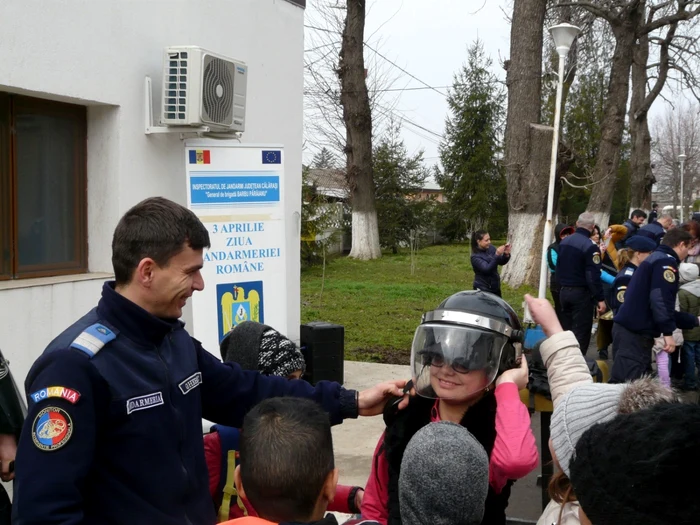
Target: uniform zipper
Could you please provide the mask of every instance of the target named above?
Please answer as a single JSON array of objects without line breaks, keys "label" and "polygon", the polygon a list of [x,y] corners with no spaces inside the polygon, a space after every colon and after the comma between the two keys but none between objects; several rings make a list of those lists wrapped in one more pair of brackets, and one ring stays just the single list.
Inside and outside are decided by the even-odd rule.
[{"label": "uniform zipper", "polygon": [[[182,418],[179,411],[174,405],[171,393],[171,380],[168,366],[162,355],[159,347],[154,345],[159,359],[163,365],[165,372],[167,387],[167,394],[170,401],[170,405],[174,413],[178,430],[178,449],[182,471],[184,475],[185,494],[189,486],[189,473],[183,460],[183,451],[184,436]],[[185,519],[187,525],[193,525],[187,514],[185,505]],[[173,340],[172,334],[168,334],[167,337],[171,344]]]}]

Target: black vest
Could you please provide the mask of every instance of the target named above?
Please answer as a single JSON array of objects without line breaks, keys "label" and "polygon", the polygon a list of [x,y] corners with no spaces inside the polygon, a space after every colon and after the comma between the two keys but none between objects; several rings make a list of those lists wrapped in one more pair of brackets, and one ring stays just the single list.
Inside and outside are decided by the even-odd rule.
[{"label": "black vest", "polygon": [[[401,525],[398,487],[401,462],[406,446],[414,434],[431,421],[431,410],[436,400],[416,396],[411,399],[409,406],[390,419],[385,417],[387,424],[384,443],[382,449],[386,455],[389,470],[388,501],[388,525]],[[493,392],[489,392],[467,411],[460,424],[469,430],[482,445],[490,458],[496,435],[495,423],[496,411],[496,401]],[[485,513],[481,525],[505,525],[506,521],[505,509],[507,507],[513,481],[510,479],[499,495],[495,493],[490,485],[485,506]]]}]

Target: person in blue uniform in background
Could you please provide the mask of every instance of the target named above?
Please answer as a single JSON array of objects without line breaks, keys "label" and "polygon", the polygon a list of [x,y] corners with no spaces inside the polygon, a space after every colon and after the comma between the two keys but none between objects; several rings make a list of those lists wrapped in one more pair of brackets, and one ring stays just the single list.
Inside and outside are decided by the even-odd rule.
[{"label": "person in blue uniform in background", "polygon": [[562,318],[560,296],[561,286],[556,277],[556,269],[560,246],[562,240],[575,232],[574,228],[565,224],[561,223],[555,227],[554,238],[554,242],[547,248],[547,263],[550,274],[550,290],[554,303],[555,312],[560,320]]},{"label": "person in blue uniform in background", "polygon": [[595,224],[593,215],[589,213],[583,213],[578,218],[576,232],[560,242],[558,262],[556,268],[556,275],[561,287],[560,297],[562,312],[561,324],[565,330],[571,330],[579,343],[581,351],[585,356],[590,342],[593,323],[594,305],[596,305],[599,314],[604,313],[606,308],[601,281],[601,256],[599,246],[591,242],[590,236]]},{"label": "person in blue uniform in background", "polygon": [[681,261],[686,258],[692,237],[686,230],[675,228],[666,233],[661,244],[634,272],[624,294],[624,301],[614,317],[613,338],[614,362],[609,383],[622,383],[640,378],[651,369],[651,353],[654,343],[654,338],[663,335],[665,344],[663,350],[668,353],[675,352],[675,342],[672,335],[676,328],[689,329],[699,325],[698,318],[690,314],[676,311],[676,300],[679,284],[678,268]]},{"label": "person in blue uniform in background", "polygon": [[627,247],[618,252],[618,261],[621,267],[615,278],[612,285],[608,302],[615,316],[624,302],[625,293],[635,271],[638,267],[656,248],[655,242],[651,238],[639,235],[629,239]]},{"label": "person in blue uniform in background", "polygon": [[263,398],[293,396],[314,399],[328,412],[332,425],[359,415],[378,415],[389,397],[399,396],[406,381],[387,382],[360,393],[324,381],[313,387],[304,381],[264,376],[231,363],[223,364],[185,331],[183,323],[178,320],[188,299],[203,288],[203,249],[210,246],[208,231],[192,211],[164,198],[149,198],[133,207],[122,217],[113,235],[112,253],[115,281],[105,283],[99,305],[53,340],[32,367],[24,384],[30,404],[18,446],[12,522],[18,525],[104,524],[127,525],[142,523],[165,525],[214,524],[215,515],[209,492],[203,444],[202,418],[225,425],[240,427],[246,413]]},{"label": "person in blue uniform in background", "polygon": [[669,214],[662,214],[658,220],[649,221],[649,223],[639,229],[639,233],[652,237],[659,246],[666,232],[674,227],[673,217]]},{"label": "person in blue uniform in background", "polygon": [[489,233],[484,230],[478,230],[471,236],[471,245],[472,251],[471,258],[471,262],[475,275],[473,285],[474,290],[479,290],[492,293],[501,297],[500,277],[498,271],[498,266],[507,264],[510,259],[510,254],[511,248],[510,244],[506,244],[497,248],[492,245]]}]

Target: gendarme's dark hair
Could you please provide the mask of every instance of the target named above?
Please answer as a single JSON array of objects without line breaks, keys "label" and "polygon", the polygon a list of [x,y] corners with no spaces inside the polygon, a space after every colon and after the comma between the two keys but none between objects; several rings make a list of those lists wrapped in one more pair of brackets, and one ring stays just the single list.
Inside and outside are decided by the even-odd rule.
[{"label": "gendarme's dark hair", "polygon": [[267,399],[256,406],[246,415],[241,433],[240,454],[240,474],[244,490],[248,500],[262,518],[276,522],[300,521],[304,522],[310,519],[329,473],[334,469],[333,445],[329,417],[318,404],[310,400],[288,397]]},{"label": "gendarme's dark hair", "polygon": [[144,200],[127,211],[119,222],[115,230],[112,243],[112,262],[117,286],[129,283],[140,261],[145,258],[151,258],[161,267],[166,266],[172,257],[178,254],[187,243],[194,251],[210,247],[209,234],[203,224],[192,211],[170,200],[160,197],[152,197]]},{"label": "gendarme's dark hair", "polygon": [[662,240],[661,244],[668,246],[673,248],[684,242],[690,244],[692,237],[690,233],[682,228],[674,228],[666,232]]},{"label": "gendarme's dark hair", "polygon": [[484,236],[488,234],[488,231],[484,230],[477,230],[472,234],[471,239],[471,246],[472,252],[479,250],[478,241],[481,241],[484,237]]},{"label": "gendarme's dark hair", "polygon": [[647,215],[643,210],[639,209],[636,209],[631,213],[630,218],[632,219],[641,217],[642,218],[646,219]]}]

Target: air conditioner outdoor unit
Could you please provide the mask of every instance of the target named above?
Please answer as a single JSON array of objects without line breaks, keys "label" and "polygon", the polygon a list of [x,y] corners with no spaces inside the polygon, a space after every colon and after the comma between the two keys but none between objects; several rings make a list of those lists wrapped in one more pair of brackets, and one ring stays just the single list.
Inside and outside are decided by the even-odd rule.
[{"label": "air conditioner outdoor unit", "polygon": [[208,126],[214,131],[232,131],[243,132],[245,127],[246,94],[248,69],[245,63],[231,59],[195,46],[178,46],[165,48],[164,58],[162,124],[170,126]]}]

